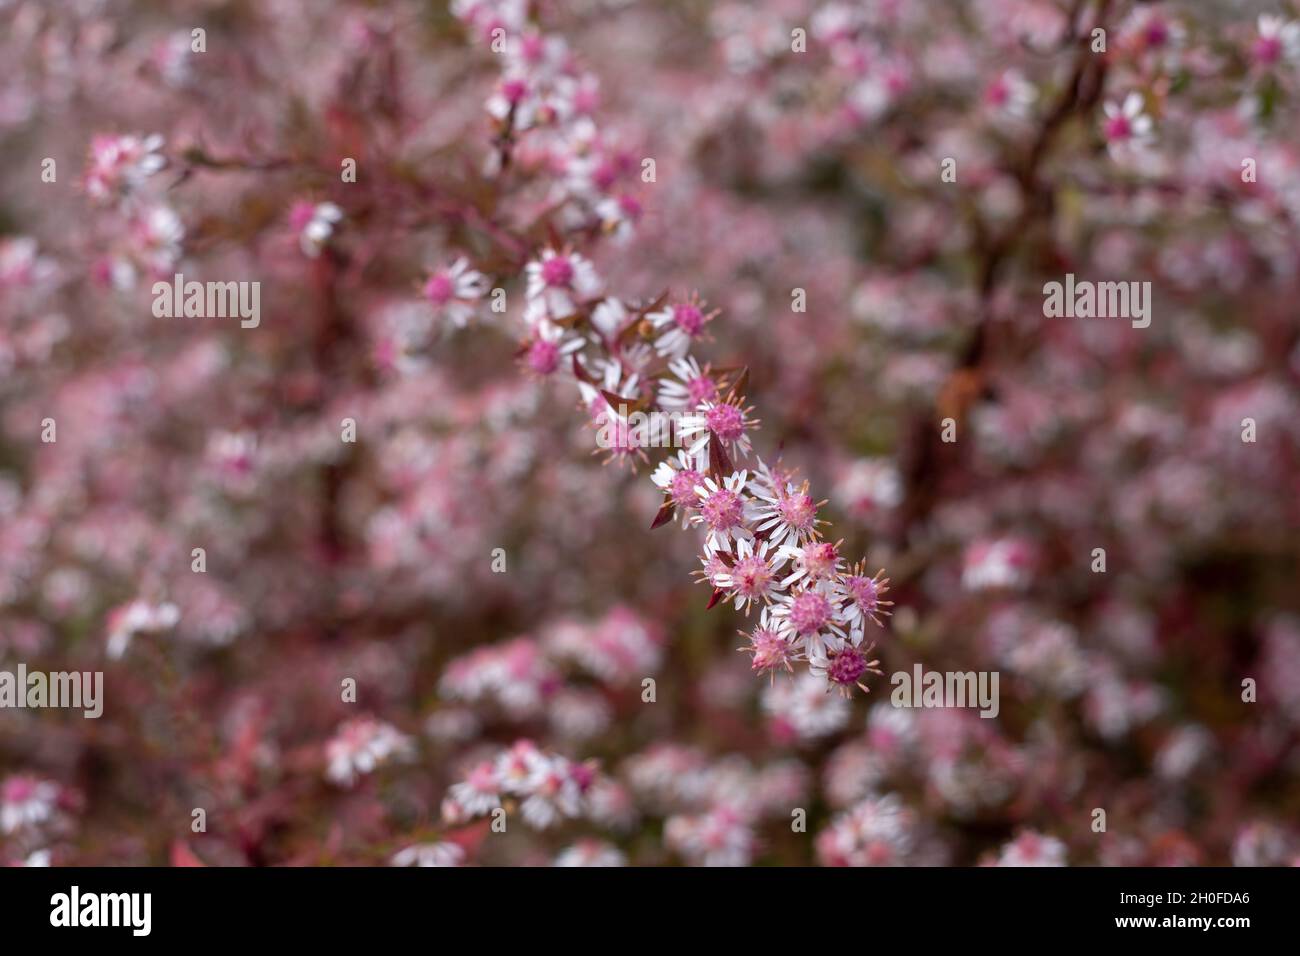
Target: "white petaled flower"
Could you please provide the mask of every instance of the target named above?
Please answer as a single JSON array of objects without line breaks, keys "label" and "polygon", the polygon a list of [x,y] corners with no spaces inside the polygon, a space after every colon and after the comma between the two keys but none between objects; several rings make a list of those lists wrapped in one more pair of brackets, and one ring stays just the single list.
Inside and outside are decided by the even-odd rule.
[{"label": "white petaled flower", "polygon": [[526,76],[516,73],[504,75],[497,87],[485,103],[485,109],[498,122],[504,124],[508,121],[515,131],[526,131],[536,124],[540,102],[536,86]]},{"label": "white petaled flower", "polygon": [[634,372],[626,374],[622,364],[615,359],[607,359],[600,368],[599,383],[593,383],[579,379],[577,383],[580,395],[592,422],[598,426],[604,422],[610,414],[618,415],[618,410],[611,407],[604,393],[627,399],[628,406],[636,404],[640,390],[640,376]]},{"label": "white petaled flower", "polygon": [[520,791],[528,794],[519,807],[523,818],[534,829],[545,830],[563,818],[576,818],[581,812],[581,788],[572,771],[572,765],[567,759],[553,755],[543,755],[539,753],[532,763],[531,772]]},{"label": "white petaled flower", "polygon": [[807,672],[802,672],[787,680],[776,681],[764,689],[761,700],[764,710],[774,719],[783,723],[801,740],[813,740],[833,734],[845,726],[851,713],[851,706],[844,696],[826,693],[827,686],[825,681]]},{"label": "white petaled flower", "polygon": [[862,459],[853,462],[843,473],[835,485],[834,494],[836,501],[844,506],[852,516],[861,520],[870,520],[897,507],[903,499],[903,485],[898,469],[892,462],[882,459]]},{"label": "white petaled flower", "polygon": [[893,602],[882,600],[883,595],[889,590],[889,579],[883,577],[883,568],[870,577],[866,576],[864,562],[858,562],[847,574],[841,577],[837,583],[839,593],[845,600],[841,613],[846,623],[860,634],[868,619],[883,627],[880,617],[892,613],[885,608],[892,606]]},{"label": "white petaled flower", "polygon": [[91,140],[89,165],[84,180],[86,192],[93,198],[100,201],[122,197],[138,189],[146,180],[164,167],[167,161],[160,152],[164,142],[162,135],[154,134],[142,137],[134,135],[114,136],[96,136]]},{"label": "white petaled flower", "polygon": [[620,299],[613,297],[608,297],[595,306],[592,312],[591,321],[593,326],[606,338],[613,339],[625,328],[629,318],[629,313],[624,303]]},{"label": "white petaled flower", "polygon": [[1018,119],[1024,119],[1028,117],[1037,98],[1037,90],[1018,70],[1008,69],[999,74],[985,89],[984,96],[986,105],[993,111]]},{"label": "white petaled flower", "polygon": [[343,220],[343,210],[331,201],[317,204],[303,202],[295,205],[290,215],[291,225],[298,231],[300,248],[303,254],[311,258],[317,258],[333,234],[336,224]]},{"label": "white petaled flower", "polygon": [[707,462],[711,442],[715,439],[735,453],[746,457],[753,447],[746,431],[759,425],[758,420],[749,417],[753,407],[741,407],[738,400],[723,401],[706,401],[701,405],[697,414],[684,417],[679,425],[678,434],[683,439],[695,438],[688,451],[697,460]]},{"label": "white petaled flower", "polygon": [[780,548],[781,555],[792,562],[792,573],[781,582],[783,588],[799,584],[803,586],[819,581],[832,581],[838,575],[842,561],[839,551],[841,541],[834,543],[818,540],[810,541],[802,545],[785,545]]},{"label": "white petaled flower", "polygon": [[180,618],[179,608],[172,603],[152,604],[140,598],[109,612],[108,620],[107,654],[112,659],[120,659],[127,651],[136,635],[162,633],[174,627]]},{"label": "white petaled flower", "polygon": [[708,532],[705,544],[706,550],[731,552],[735,543],[744,539],[752,539],[753,535],[747,524],[752,501],[745,496],[747,472],[740,471],[724,478],[721,486],[711,477],[707,477],[694,490],[700,501],[697,512],[690,516],[691,523],[705,528]]},{"label": "white petaled flower", "polygon": [[808,658],[810,674],[824,681],[828,690],[836,690],[846,697],[852,695],[852,689],[856,687],[867,693],[869,689],[861,682],[867,673],[882,674],[878,668],[879,660],[871,658],[874,644],[861,648],[862,636],[860,631],[850,632],[849,641],[837,649],[823,649],[810,654]]},{"label": "white petaled flower", "polygon": [[1272,66],[1284,59],[1294,62],[1300,61],[1300,21],[1287,21],[1277,15],[1259,15],[1257,22],[1258,35],[1251,50],[1252,56],[1256,63],[1266,66]]},{"label": "white petaled flower", "polygon": [[1153,121],[1144,111],[1144,100],[1140,93],[1130,91],[1121,104],[1109,102],[1104,105],[1105,117],[1102,124],[1102,132],[1112,159],[1122,159],[1148,146],[1153,138]]},{"label": "white petaled flower", "polygon": [[389,761],[409,757],[413,751],[412,741],[390,724],[367,717],[362,717],[344,722],[335,737],[326,744],[327,778],[340,786],[351,787],[359,776],[368,774]]},{"label": "white petaled flower", "polygon": [[756,842],[754,832],[747,815],[728,805],[718,805],[703,814],[691,816],[681,815],[670,817],[665,823],[664,834],[665,842],[693,864],[709,867],[737,867],[748,866],[752,860]]},{"label": "white petaled flower", "polygon": [[581,335],[546,319],[542,319],[533,325],[533,333],[526,347],[524,363],[532,372],[542,376],[548,376],[566,367],[566,360],[586,346],[587,342]]},{"label": "white petaled flower", "polygon": [[471,769],[464,780],[453,785],[448,792],[450,797],[467,818],[485,815],[501,805],[500,791],[501,783],[494,764],[490,762],[483,762]]},{"label": "white petaled flower", "polygon": [[705,403],[717,401],[719,397],[718,384],[711,374],[707,365],[702,368],[694,357],[688,355],[672,360],[668,365],[668,374],[660,380],[658,394],[659,404],[666,409],[676,411],[694,410]]},{"label": "white petaled flower", "polygon": [[666,458],[659,463],[651,475],[651,480],[665,494],[681,517],[683,527],[687,526],[693,509],[698,508],[701,503],[695,489],[703,483],[705,475],[697,467],[697,463],[685,450],[678,450],[675,457]]},{"label": "white petaled flower", "polygon": [[1027,831],[1022,833],[1012,841],[1004,845],[995,865],[1001,867],[1062,867],[1066,865],[1066,848],[1063,842],[1055,838],[1042,835],[1032,831]]},{"label": "white petaled flower", "polygon": [[596,839],[584,839],[565,849],[555,858],[554,867],[624,867],[627,862],[624,854],[611,844]]},{"label": "white petaled flower", "polygon": [[0,832],[8,834],[23,829],[37,826],[52,818],[60,792],[56,784],[25,775],[15,775],[6,779],[0,787]]},{"label": "white petaled flower", "polygon": [[737,649],[750,655],[753,671],[757,673],[769,673],[774,680],[777,671],[782,669],[793,674],[793,664],[804,656],[799,646],[786,639],[781,633],[768,605],[762,609],[757,627],[751,632],[738,632],[750,642]]},{"label": "white petaled flower", "polygon": [[561,319],[573,314],[577,308],[577,303],[593,299],[601,294],[603,283],[591,262],[579,254],[547,248],[538,259],[526,265],[527,287],[526,294],[529,301],[540,301],[547,317]]},{"label": "white petaled flower", "polygon": [[465,857],[465,851],[461,846],[448,842],[415,844],[399,851],[391,857],[390,863],[392,866],[429,868],[442,867],[456,867],[461,865]]},{"label": "white petaled flower", "polygon": [[733,601],[736,610],[743,610],[747,615],[753,603],[768,603],[786,586],[777,576],[786,559],[781,550],[774,548],[768,540],[756,543],[751,539],[742,539],[737,542],[734,564],[713,575],[712,581],[715,587],[726,592],[727,599]]},{"label": "white petaled flower", "polygon": [[655,341],[655,347],[660,355],[668,357],[684,357],[689,350],[693,341],[703,337],[707,324],[717,316],[720,310],[706,310],[705,304],[699,299],[698,294],[693,294],[688,300],[667,306],[645,316],[659,334]]},{"label": "white petaled flower", "polygon": [[805,653],[810,656],[839,650],[846,644],[847,636],[839,605],[842,597],[833,582],[823,581],[778,597],[773,607],[773,617],[785,639],[801,644]]},{"label": "white petaled flower", "polygon": [[166,204],[156,203],[147,207],[131,223],[130,234],[145,266],[154,273],[164,273],[171,269],[180,258],[185,229],[179,216]]},{"label": "white petaled flower", "polygon": [[826,501],[817,502],[808,493],[808,481],[798,487],[760,461],[754,480],[749,483],[748,490],[755,498],[754,511],[755,532],[766,535],[776,545],[797,545],[811,541],[819,536],[818,526],[826,522],[817,518],[817,511]]},{"label": "white petaled flower", "polygon": [[431,274],[424,284],[423,291],[425,296],[433,306],[436,314],[445,318],[457,328],[463,328],[475,313],[477,304],[487,292],[488,280],[483,274],[471,268],[468,259],[461,257],[448,266]]},{"label": "white petaled flower", "polygon": [[595,212],[599,218],[602,231],[610,235],[616,243],[624,243],[630,240],[634,234],[635,227],[643,215],[643,208],[639,200],[628,193],[601,199],[596,205]]}]

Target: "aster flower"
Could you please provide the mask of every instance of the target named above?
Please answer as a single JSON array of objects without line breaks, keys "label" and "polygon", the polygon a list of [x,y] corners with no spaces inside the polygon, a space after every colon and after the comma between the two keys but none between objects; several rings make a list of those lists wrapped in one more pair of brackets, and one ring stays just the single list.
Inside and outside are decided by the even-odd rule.
[{"label": "aster flower", "polygon": [[124,198],[140,188],[146,180],[167,165],[161,151],[164,141],[162,135],[154,134],[149,136],[129,135],[118,136],[98,135],[91,140],[89,163],[84,180],[84,189],[94,200],[101,201]]},{"label": "aster flower", "polygon": [[816,842],[818,857],[825,866],[887,866],[905,864],[915,842],[915,818],[895,794],[867,798],[832,820],[830,827],[818,834]]},{"label": "aster flower", "polygon": [[179,607],[170,603],[153,604],[142,599],[138,599],[113,609],[108,616],[107,654],[112,659],[119,659],[124,656],[136,636],[142,634],[160,634],[174,627],[180,618]]},{"label": "aster flower", "polygon": [[53,816],[60,791],[56,784],[27,775],[8,776],[0,787],[0,832],[11,834],[21,829],[32,828],[44,823]]},{"label": "aster flower", "polygon": [[1130,92],[1120,105],[1111,101],[1104,105],[1105,118],[1102,124],[1102,133],[1112,158],[1119,160],[1148,145],[1153,137],[1153,121],[1144,111],[1144,100],[1139,92]]},{"label": "aster flower", "polygon": [[878,668],[879,660],[869,658],[875,643],[864,647],[856,646],[862,642],[860,633],[856,642],[852,640],[837,649],[828,648],[809,654],[809,673],[827,682],[827,692],[834,688],[846,697],[852,695],[852,688],[856,686],[865,693],[870,691],[862,682],[863,676],[868,672],[880,675],[884,673]]},{"label": "aster flower", "polygon": [[882,601],[882,597],[889,589],[889,579],[883,577],[884,570],[880,569],[871,577],[865,576],[864,562],[858,562],[838,583],[839,593],[846,599],[841,612],[846,623],[860,632],[869,618],[879,626],[884,626],[879,616],[893,613],[884,609],[893,605],[893,601]]},{"label": "aster flower", "polygon": [[821,654],[842,647],[848,637],[838,605],[840,598],[838,590],[831,582],[821,581],[778,597],[773,607],[773,615],[783,635],[789,640],[800,643],[807,655]]},{"label": "aster flower", "polygon": [[298,232],[301,251],[310,258],[317,258],[333,234],[335,227],[343,218],[343,210],[331,201],[317,204],[305,201],[296,203],[290,211],[290,223],[292,228]]},{"label": "aster flower", "polygon": [[721,486],[711,477],[707,477],[694,489],[700,500],[697,511],[689,517],[691,523],[705,528],[708,532],[705,545],[707,551],[731,551],[735,542],[753,537],[753,533],[746,525],[750,503],[744,492],[748,472],[741,471],[724,478]]},{"label": "aster flower", "polygon": [[523,362],[530,372],[543,377],[551,375],[563,367],[567,358],[582,350],[587,343],[580,334],[550,321],[542,320],[533,326],[532,335],[523,348]]},{"label": "aster flower", "polygon": [[701,367],[695,358],[689,355],[671,360],[668,366],[668,373],[660,380],[658,392],[659,403],[664,409],[682,411],[689,409],[693,410],[706,403],[715,402],[719,399],[719,387],[708,366]]},{"label": "aster flower", "polygon": [[785,545],[780,548],[780,555],[792,562],[793,572],[780,583],[783,588],[799,584],[805,586],[813,582],[830,581],[838,574],[842,560],[838,547],[843,543],[842,539],[834,543],[818,540],[810,541],[802,545]]},{"label": "aster flower", "polygon": [[757,673],[769,673],[774,681],[777,670],[783,669],[793,674],[793,663],[803,657],[797,645],[790,642],[779,632],[776,621],[772,618],[768,607],[764,607],[756,627],[750,632],[741,631],[737,632],[749,640],[748,644],[737,649],[751,655],[752,670]]},{"label": "aster flower", "polygon": [[805,741],[817,740],[835,733],[842,729],[849,720],[851,709],[849,702],[842,695],[826,694],[826,682],[805,670],[789,680],[776,681],[763,690],[761,700],[763,708],[777,723],[778,727]]},{"label": "aster flower", "polygon": [[695,488],[703,483],[705,475],[697,466],[697,461],[684,450],[678,450],[675,457],[663,459],[651,474],[651,480],[666,496],[665,508],[671,505],[674,514],[680,515],[683,528],[687,526],[692,510],[699,508],[700,500]]},{"label": "aster flower", "polygon": [[734,562],[712,578],[712,586],[724,592],[727,600],[733,601],[736,610],[742,610],[748,615],[751,605],[760,602],[768,604],[786,584],[778,578],[778,574],[786,559],[785,555],[767,541],[755,543],[753,539],[740,539],[737,544]]},{"label": "aster flower", "polygon": [[577,304],[597,297],[602,291],[603,283],[591,262],[579,254],[569,251],[559,251],[549,248],[543,251],[539,259],[529,263],[526,268],[527,284],[526,295],[530,302],[538,302],[545,315],[553,319],[567,318],[577,310]]},{"label": "aster flower", "polygon": [[1003,846],[997,861],[993,865],[1001,867],[1058,867],[1066,865],[1066,847],[1062,841],[1031,831],[1025,831]]},{"label": "aster flower", "polygon": [[808,493],[809,484],[806,480],[798,487],[760,462],[754,480],[750,482],[747,489],[755,498],[754,513],[755,531],[778,545],[796,545],[808,542],[818,537],[817,526],[825,523],[816,517],[818,508],[827,503],[825,499],[817,503]]},{"label": "aster flower", "polygon": [[574,818],[580,815],[582,790],[574,765],[566,759],[557,755],[539,755],[532,762],[530,775],[519,792],[526,795],[520,807],[520,811],[525,821],[533,828],[540,830],[549,828],[563,818]]},{"label": "aster flower", "polygon": [[517,132],[527,130],[533,127],[537,121],[539,102],[536,88],[527,76],[516,73],[504,75],[485,103],[485,110],[499,123],[504,124],[509,120],[510,127]]},{"label": "aster flower", "polygon": [[458,867],[464,862],[465,850],[454,842],[413,844],[395,853],[390,860],[391,866],[428,868],[445,867]]},{"label": "aster flower", "polygon": [[1010,69],[1002,71],[984,90],[984,102],[991,110],[1018,119],[1026,119],[1031,113],[1033,105],[1037,98],[1037,90],[1019,70]]},{"label": "aster flower", "polygon": [[646,316],[655,330],[660,333],[655,340],[655,349],[661,355],[675,358],[685,356],[693,341],[703,338],[706,325],[718,315],[720,310],[708,311],[696,293],[686,301],[668,305]]},{"label": "aster flower", "polygon": [[1262,14],[1257,19],[1257,36],[1251,48],[1251,56],[1256,64],[1266,67],[1274,66],[1284,59],[1293,62],[1300,61],[1300,21],[1287,21],[1278,16]]},{"label": "aster flower", "polygon": [[730,397],[723,401],[706,401],[700,406],[698,414],[687,416],[682,419],[677,434],[683,439],[694,439],[688,452],[698,460],[707,461],[710,447],[713,440],[721,441],[729,450],[747,456],[753,448],[746,431],[757,426],[759,421],[750,417],[753,407],[742,407],[740,398]]},{"label": "aster flower", "polygon": [[475,312],[476,304],[487,292],[488,280],[483,274],[471,268],[467,258],[461,256],[449,265],[430,274],[423,286],[424,297],[434,306],[435,314],[444,318],[457,328],[464,328]]},{"label": "aster flower", "polygon": [[640,220],[644,212],[641,202],[631,194],[624,193],[619,195],[605,198],[597,203],[595,211],[599,218],[602,231],[610,235],[618,243],[626,242],[633,237],[635,226]]},{"label": "aster flower", "polygon": [[628,865],[626,856],[614,846],[604,841],[589,838],[580,840],[560,853],[552,864],[557,867],[620,867]]},{"label": "aster flower", "polygon": [[361,717],[344,722],[325,748],[327,762],[326,777],[332,782],[344,787],[351,787],[359,776],[367,775],[390,761],[408,758],[413,752],[412,740],[389,724],[370,717]]}]

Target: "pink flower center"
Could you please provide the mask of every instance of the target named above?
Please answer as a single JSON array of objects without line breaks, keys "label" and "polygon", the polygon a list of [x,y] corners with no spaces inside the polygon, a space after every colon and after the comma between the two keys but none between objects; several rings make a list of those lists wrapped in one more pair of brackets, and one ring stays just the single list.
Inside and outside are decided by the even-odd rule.
[{"label": "pink flower center", "polygon": [[802,493],[788,494],[783,494],[777,503],[777,509],[783,521],[789,526],[799,531],[809,530],[813,527],[816,511],[815,503],[809,495]]},{"label": "pink flower center", "polygon": [[736,442],[744,435],[744,421],[742,413],[736,406],[729,404],[716,404],[708,410],[705,417],[708,428],[719,438],[728,442]]},{"label": "pink flower center", "polygon": [[707,401],[713,401],[717,396],[717,387],[715,382],[708,376],[701,375],[690,380],[686,384],[690,400],[695,406]]},{"label": "pink flower center", "polygon": [[691,304],[679,304],[674,307],[674,320],[677,326],[692,336],[698,335],[702,330],[705,321],[704,316],[699,308]]},{"label": "pink flower center", "polygon": [[804,549],[802,556],[802,564],[812,577],[824,577],[833,572],[839,556],[836,546],[829,542],[819,542]]},{"label": "pink flower center", "polygon": [[530,347],[527,359],[530,368],[539,374],[548,375],[554,372],[558,366],[559,350],[555,344],[538,338]]},{"label": "pink flower center", "polygon": [[752,669],[761,672],[787,666],[790,655],[790,645],[770,629],[758,629],[752,636]]},{"label": "pink flower center", "polygon": [[740,497],[736,492],[723,488],[710,494],[704,501],[700,511],[708,525],[714,531],[723,531],[740,526],[743,518],[743,505]]},{"label": "pink flower center", "polygon": [[772,577],[771,571],[766,561],[755,554],[737,561],[731,572],[736,593],[746,598],[759,598],[767,593]]},{"label": "pink flower center", "polygon": [[454,287],[450,278],[445,273],[439,273],[430,277],[424,288],[425,295],[436,305],[444,305],[453,297]]},{"label": "pink flower center", "polygon": [[1275,63],[1281,58],[1282,46],[1280,39],[1274,35],[1267,37],[1259,37],[1253,45],[1252,54],[1257,63],[1269,65]]},{"label": "pink flower center", "polygon": [[1143,35],[1144,42],[1148,48],[1159,48],[1164,46],[1168,43],[1171,34],[1167,24],[1159,18],[1154,18],[1146,24]]},{"label": "pink flower center", "polygon": [[674,476],[670,487],[673,503],[678,506],[692,506],[699,500],[695,492],[695,487],[701,483],[702,477],[696,469],[681,469]]},{"label": "pink flower center", "polygon": [[19,777],[5,781],[2,798],[4,803],[16,803],[28,801],[35,794],[35,785],[30,779]]},{"label": "pink flower center", "polygon": [[523,100],[527,92],[527,84],[521,80],[507,80],[502,83],[501,88],[502,94],[508,103],[517,104]]},{"label": "pink flower center", "polygon": [[861,651],[856,648],[849,646],[835,656],[831,662],[827,672],[829,679],[834,682],[845,685],[855,684],[867,669],[867,662]]},{"label": "pink flower center", "polygon": [[805,591],[794,598],[791,604],[789,619],[798,634],[803,635],[814,634],[821,630],[830,619],[832,610],[829,600],[818,591]]},{"label": "pink flower center", "polygon": [[845,580],[844,585],[846,591],[853,601],[863,612],[870,613],[876,609],[879,598],[878,586],[874,579],[861,576],[851,576]]},{"label": "pink flower center", "polygon": [[999,78],[995,81],[987,88],[985,96],[988,103],[994,106],[1002,106],[1007,102],[1009,95],[1008,85],[1004,79]]},{"label": "pink flower center", "polygon": [[1107,139],[1111,141],[1128,140],[1132,134],[1132,127],[1128,118],[1122,114],[1108,118],[1105,124],[1104,132]]},{"label": "pink flower center", "polygon": [[566,287],[572,282],[574,275],[574,269],[568,258],[563,256],[554,256],[543,263],[541,269],[541,276],[546,285],[552,287]]}]

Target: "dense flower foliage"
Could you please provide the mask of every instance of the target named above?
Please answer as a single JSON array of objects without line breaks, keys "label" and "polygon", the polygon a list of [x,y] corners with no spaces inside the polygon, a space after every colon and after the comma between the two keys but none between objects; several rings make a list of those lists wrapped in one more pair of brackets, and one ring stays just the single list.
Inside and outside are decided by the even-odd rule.
[{"label": "dense flower foliage", "polygon": [[[0,135],[8,172],[0,189],[0,670],[104,671],[104,710],[0,709],[0,862],[105,864],[999,865],[1278,864],[1300,861],[1300,548],[1300,140],[1300,11],[1294,5],[1093,0],[646,2],[639,0],[266,3],[0,2]],[[997,675],[986,710],[895,692],[898,677]],[[1075,280],[1124,285],[1123,314],[1075,308]]]}]

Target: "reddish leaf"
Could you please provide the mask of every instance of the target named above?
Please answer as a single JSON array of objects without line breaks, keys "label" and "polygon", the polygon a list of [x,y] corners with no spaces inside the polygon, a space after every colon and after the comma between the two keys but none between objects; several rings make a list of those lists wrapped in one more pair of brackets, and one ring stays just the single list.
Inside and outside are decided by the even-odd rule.
[{"label": "reddish leaf", "polygon": [[706,610],[712,609],[722,598],[724,594],[724,592],[715,588],[706,607]]},{"label": "reddish leaf", "polygon": [[673,515],[674,507],[671,497],[665,499],[654,519],[651,526],[651,531],[671,521]]}]

